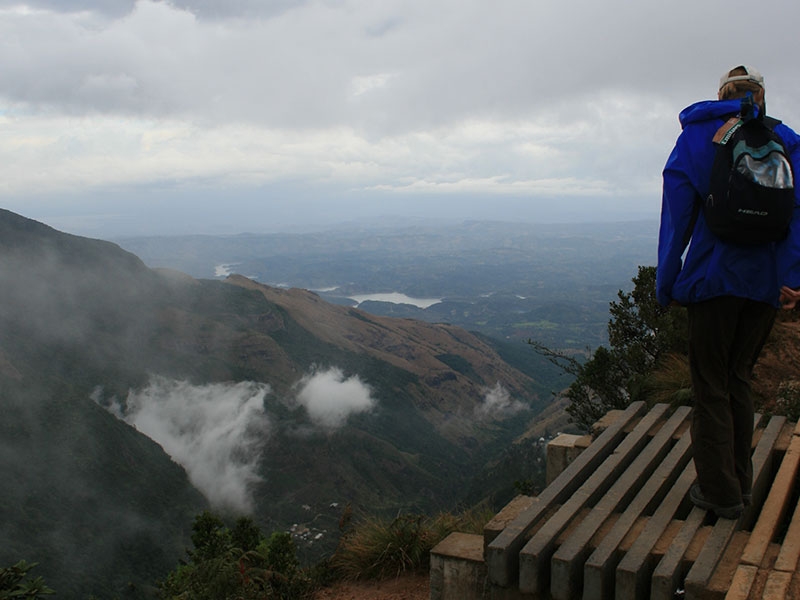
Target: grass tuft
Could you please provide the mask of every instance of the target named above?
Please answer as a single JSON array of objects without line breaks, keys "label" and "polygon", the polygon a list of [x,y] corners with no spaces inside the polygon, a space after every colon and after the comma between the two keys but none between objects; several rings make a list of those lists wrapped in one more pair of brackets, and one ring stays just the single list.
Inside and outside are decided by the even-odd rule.
[{"label": "grass tuft", "polygon": [[350,580],[388,579],[405,573],[428,571],[431,549],[452,532],[481,533],[485,524],[492,518],[493,514],[488,508],[481,506],[458,515],[442,513],[433,517],[411,514],[398,516],[393,519],[373,516],[364,518],[343,536],[330,564],[340,578]]},{"label": "grass tuft", "polygon": [[646,397],[649,404],[666,403],[673,406],[688,405],[692,402],[692,391],[691,378],[688,357],[676,354],[668,354],[661,362],[657,368],[650,373],[645,382]]}]

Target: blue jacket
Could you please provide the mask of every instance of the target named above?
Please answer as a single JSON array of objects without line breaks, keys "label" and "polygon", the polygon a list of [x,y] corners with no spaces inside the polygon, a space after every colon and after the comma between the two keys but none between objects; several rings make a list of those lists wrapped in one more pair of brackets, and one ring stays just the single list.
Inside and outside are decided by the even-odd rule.
[{"label": "blue jacket", "polygon": [[[698,102],[685,109],[679,116],[682,131],[663,171],[663,188],[661,222],[658,241],[657,300],[666,307],[673,300],[682,305],[698,302],[720,296],[735,296],[778,305],[780,286],[800,287],[800,185],[795,179],[795,210],[788,237],[782,242],[746,247],[723,243],[710,232],[700,211],[688,241],[695,203],[708,195],[711,169],[715,154],[712,138],[728,117],[739,113],[740,100]],[[781,122],[775,129],[787,148],[796,178],[800,175],[800,136]]]}]

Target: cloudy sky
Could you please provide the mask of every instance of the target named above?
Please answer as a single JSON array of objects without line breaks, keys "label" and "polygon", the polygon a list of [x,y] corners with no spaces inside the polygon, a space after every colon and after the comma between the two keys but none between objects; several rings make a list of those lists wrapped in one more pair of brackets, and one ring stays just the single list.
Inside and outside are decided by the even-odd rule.
[{"label": "cloudy sky", "polygon": [[679,130],[676,115],[687,103],[713,97],[721,71],[740,62],[755,64],[766,76],[768,109],[789,124],[800,123],[796,30],[800,6],[794,2],[719,0],[570,0],[0,0],[0,206],[64,230],[99,237],[159,233],[226,233],[308,229],[362,218],[441,217],[550,221],[657,217],[661,168]]}]

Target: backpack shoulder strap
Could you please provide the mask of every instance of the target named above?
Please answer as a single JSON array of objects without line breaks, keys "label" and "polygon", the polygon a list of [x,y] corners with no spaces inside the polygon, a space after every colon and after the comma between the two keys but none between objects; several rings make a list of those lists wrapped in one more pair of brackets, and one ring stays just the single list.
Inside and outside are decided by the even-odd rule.
[{"label": "backpack shoulder strap", "polygon": [[772,130],[778,125],[782,123],[782,121],[778,119],[765,115],[763,118],[763,122],[765,126]]},{"label": "backpack shoulder strap", "polygon": [[737,115],[736,116],[730,117],[716,132],[712,139],[713,143],[721,145],[725,145],[739,128],[743,123],[742,119]]}]

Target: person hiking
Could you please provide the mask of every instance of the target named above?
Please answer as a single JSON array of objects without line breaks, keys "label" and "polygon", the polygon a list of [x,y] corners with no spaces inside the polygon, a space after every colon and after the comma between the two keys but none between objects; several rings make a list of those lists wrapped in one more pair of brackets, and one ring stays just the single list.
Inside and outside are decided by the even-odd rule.
[{"label": "person hiking", "polygon": [[[798,301],[788,292],[800,287],[800,196],[796,187],[790,200],[788,230],[780,233],[781,240],[747,244],[723,240],[710,230],[703,205],[709,195],[718,144],[727,123],[729,127],[739,121],[746,102],[753,118],[765,119],[765,78],[754,68],[742,64],[725,72],[719,82],[718,99],[698,102],[684,109],[679,116],[682,130],[663,170],[663,187],[656,288],[658,302],[664,306],[676,305],[687,306],[690,368],[694,401],[691,435],[697,482],[689,491],[693,504],[725,518],[738,518],[751,499],[752,473],[751,451],[754,413],[751,379],[753,367],[769,334],[781,302],[788,304]],[[777,135],[794,173],[800,173],[800,137],[785,124],[770,119],[769,129]]]}]

